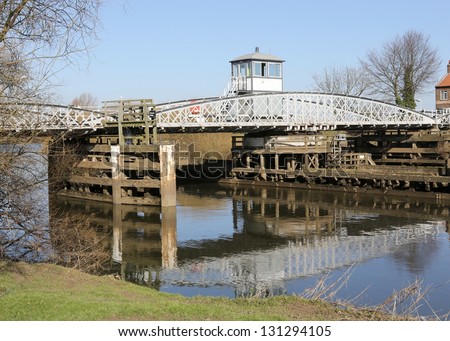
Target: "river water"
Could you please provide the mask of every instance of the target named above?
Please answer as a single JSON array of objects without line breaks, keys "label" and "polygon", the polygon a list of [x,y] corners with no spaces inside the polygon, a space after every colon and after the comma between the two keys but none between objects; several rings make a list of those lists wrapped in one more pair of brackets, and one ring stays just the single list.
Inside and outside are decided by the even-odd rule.
[{"label": "river water", "polygon": [[[178,186],[176,208],[164,209],[149,207],[118,206],[84,201],[61,199],[59,205],[66,211],[79,214],[93,214],[98,233],[107,236],[114,270],[127,280],[165,292],[178,293],[186,296],[203,295],[232,297],[311,293],[316,287],[315,294],[328,299],[349,301],[360,306],[380,305],[395,293],[419,281],[421,286],[414,292],[425,295],[419,302],[412,302],[418,296],[412,296],[403,304],[398,304],[396,312],[412,312],[425,316],[442,316],[450,311],[450,246],[449,227],[450,213],[448,204],[430,200],[344,193],[310,191],[297,189],[252,187],[211,184],[191,184]],[[320,291],[319,282],[324,281],[327,290]]]}]

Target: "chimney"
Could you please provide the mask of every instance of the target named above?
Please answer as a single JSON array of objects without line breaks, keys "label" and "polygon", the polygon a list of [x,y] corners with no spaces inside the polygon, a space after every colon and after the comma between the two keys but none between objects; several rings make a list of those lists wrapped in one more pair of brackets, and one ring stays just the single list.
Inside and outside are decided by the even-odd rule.
[{"label": "chimney", "polygon": [[450,75],[450,59],[447,66],[447,73],[449,73]]},{"label": "chimney", "polygon": [[[256,47],[255,49],[255,53],[259,53],[259,47]],[[449,66],[447,67],[450,67],[450,60],[449,62]]]}]

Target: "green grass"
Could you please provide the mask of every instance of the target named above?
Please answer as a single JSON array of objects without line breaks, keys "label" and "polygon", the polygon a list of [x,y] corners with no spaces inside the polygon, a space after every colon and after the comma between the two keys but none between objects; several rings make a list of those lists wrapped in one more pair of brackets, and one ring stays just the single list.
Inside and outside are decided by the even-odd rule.
[{"label": "green grass", "polygon": [[273,321],[278,320],[380,320],[381,316],[372,312],[353,309],[339,310],[333,305],[322,302],[309,301],[293,296],[283,296],[264,299],[253,298],[245,299],[236,299],[201,297],[188,298],[177,295],[162,293],[152,289],[139,286],[116,279],[111,276],[93,276],[75,270],[49,264],[33,264],[6,262],[0,262],[0,320],[19,320],[23,321],[40,320],[78,320],[87,321],[110,320],[194,320],[199,321],[214,320],[218,321],[249,320]]}]

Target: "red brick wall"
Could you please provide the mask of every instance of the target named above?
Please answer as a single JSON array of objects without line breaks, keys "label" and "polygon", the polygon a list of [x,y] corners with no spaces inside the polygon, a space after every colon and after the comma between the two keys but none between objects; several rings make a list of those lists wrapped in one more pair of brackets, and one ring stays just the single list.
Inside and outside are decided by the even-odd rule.
[{"label": "red brick wall", "polygon": [[[436,109],[441,109],[450,108],[450,87],[438,87],[440,88],[436,88],[435,95],[436,105]],[[440,98],[440,93],[442,90],[446,90],[448,94],[448,99],[445,101],[441,101]]]}]

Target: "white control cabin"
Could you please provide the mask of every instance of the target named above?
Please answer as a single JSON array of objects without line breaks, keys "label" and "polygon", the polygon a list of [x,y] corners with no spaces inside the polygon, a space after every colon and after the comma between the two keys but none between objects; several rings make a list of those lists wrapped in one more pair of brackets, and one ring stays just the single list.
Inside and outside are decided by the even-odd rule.
[{"label": "white control cabin", "polygon": [[285,61],[278,57],[272,55],[259,52],[259,48],[257,47],[254,53],[248,54],[235,58],[230,61],[231,65],[231,74],[232,82],[235,83],[235,93],[238,94],[254,93],[273,92],[283,92],[283,62]]}]

